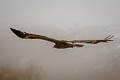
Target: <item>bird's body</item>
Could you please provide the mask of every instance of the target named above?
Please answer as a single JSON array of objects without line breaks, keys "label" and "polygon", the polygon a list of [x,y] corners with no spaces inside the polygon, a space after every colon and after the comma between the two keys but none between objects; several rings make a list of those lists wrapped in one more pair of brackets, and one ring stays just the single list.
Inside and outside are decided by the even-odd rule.
[{"label": "bird's body", "polygon": [[112,41],[114,40],[110,40],[113,36],[110,35],[102,40],[74,40],[70,41],[64,40],[59,40],[55,39],[40,35],[34,34],[23,32],[22,31],[11,28],[10,28],[13,33],[15,34],[19,37],[23,39],[40,39],[45,40],[56,44],[52,47],[56,48],[61,49],[69,48],[78,47],[82,47],[85,45],[81,44],[73,44],[76,43],[83,43],[96,44],[101,42],[105,42]]},{"label": "bird's body", "polygon": [[62,48],[73,48],[74,47],[73,44],[70,44],[65,42],[61,42],[56,44],[55,43],[54,48],[64,49]]},{"label": "bird's body", "polygon": [[79,44],[75,44],[62,41],[61,42],[54,45],[54,48],[65,49],[63,48],[68,48],[79,47],[83,47],[85,45]]}]

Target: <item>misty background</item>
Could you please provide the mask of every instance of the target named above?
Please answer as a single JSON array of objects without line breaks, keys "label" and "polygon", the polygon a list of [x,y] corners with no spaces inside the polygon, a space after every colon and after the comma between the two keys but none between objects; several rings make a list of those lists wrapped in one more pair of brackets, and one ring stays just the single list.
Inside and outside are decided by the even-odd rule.
[{"label": "misty background", "polygon": [[[41,76],[43,80],[120,80],[120,75],[119,77],[120,71],[120,0],[0,0],[0,66],[4,65],[15,68],[26,68],[31,65],[38,66],[36,67],[40,69],[42,76]],[[52,48],[54,44],[43,40],[24,40],[17,37],[10,31],[10,27],[23,31],[33,33],[44,35],[53,38],[62,40],[87,39],[103,39],[109,35],[114,35],[113,42],[107,43],[100,43],[95,45],[87,44],[82,48],[59,49]]]}]

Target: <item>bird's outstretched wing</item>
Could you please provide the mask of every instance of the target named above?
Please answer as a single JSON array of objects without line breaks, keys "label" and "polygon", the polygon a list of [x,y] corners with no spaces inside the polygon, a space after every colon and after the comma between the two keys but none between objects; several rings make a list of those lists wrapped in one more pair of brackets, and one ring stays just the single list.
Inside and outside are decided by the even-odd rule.
[{"label": "bird's outstretched wing", "polygon": [[106,42],[110,41],[114,41],[110,39],[114,37],[115,36],[110,35],[101,40],[76,40],[68,41],[66,42],[77,43],[83,43],[96,44],[102,42],[108,43]]},{"label": "bird's outstretched wing", "polygon": [[61,41],[51,38],[45,36],[34,34],[23,32],[22,31],[11,28],[10,28],[12,32],[18,36],[19,37],[23,39],[40,39],[52,42],[56,43],[60,43]]}]

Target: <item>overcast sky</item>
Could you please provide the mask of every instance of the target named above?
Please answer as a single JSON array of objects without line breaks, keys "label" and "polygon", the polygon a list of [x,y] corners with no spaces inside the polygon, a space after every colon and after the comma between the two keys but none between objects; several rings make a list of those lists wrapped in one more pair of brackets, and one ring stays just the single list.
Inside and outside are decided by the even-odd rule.
[{"label": "overcast sky", "polygon": [[[0,63],[4,65],[8,65],[18,67],[25,67],[30,64],[35,64],[40,65],[40,66],[46,74],[45,78],[43,75],[43,80],[120,80],[120,75],[119,77],[120,71],[120,0],[0,0],[0,56]],[[109,35],[114,35],[114,41],[109,43],[102,43],[95,45],[86,44],[85,47],[81,48],[77,48],[60,50],[52,48],[54,44],[51,43],[46,41],[40,40],[24,40],[20,39],[13,34],[10,30],[10,26],[11,27],[24,31],[43,35],[58,39],[72,40],[75,39],[102,39]]]}]

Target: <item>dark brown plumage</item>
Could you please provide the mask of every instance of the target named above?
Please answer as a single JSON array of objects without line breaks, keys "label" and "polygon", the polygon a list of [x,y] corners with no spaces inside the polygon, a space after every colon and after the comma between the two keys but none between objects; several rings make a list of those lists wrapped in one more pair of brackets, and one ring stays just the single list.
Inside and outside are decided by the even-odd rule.
[{"label": "dark brown plumage", "polygon": [[76,43],[83,43],[96,44],[102,42],[108,43],[106,42],[110,41],[114,41],[109,39],[113,38],[111,37],[115,37],[110,35],[105,38],[101,40],[74,40],[70,41],[64,40],[59,40],[55,39],[40,35],[34,34],[23,32],[22,31],[11,28],[10,28],[12,32],[18,36],[19,37],[23,39],[40,39],[48,41],[55,43],[54,48],[62,49],[69,48],[78,47],[82,47],[85,45],[81,44],[73,44]]},{"label": "dark brown plumage", "polygon": [[65,48],[69,48],[78,47],[82,47],[85,45],[79,44],[75,44],[67,42],[64,40],[58,40],[44,36],[35,34],[32,34],[24,32],[11,28],[10,28],[12,32],[18,36],[19,37],[23,39],[40,39],[48,41],[55,43],[54,48],[62,49]]}]

